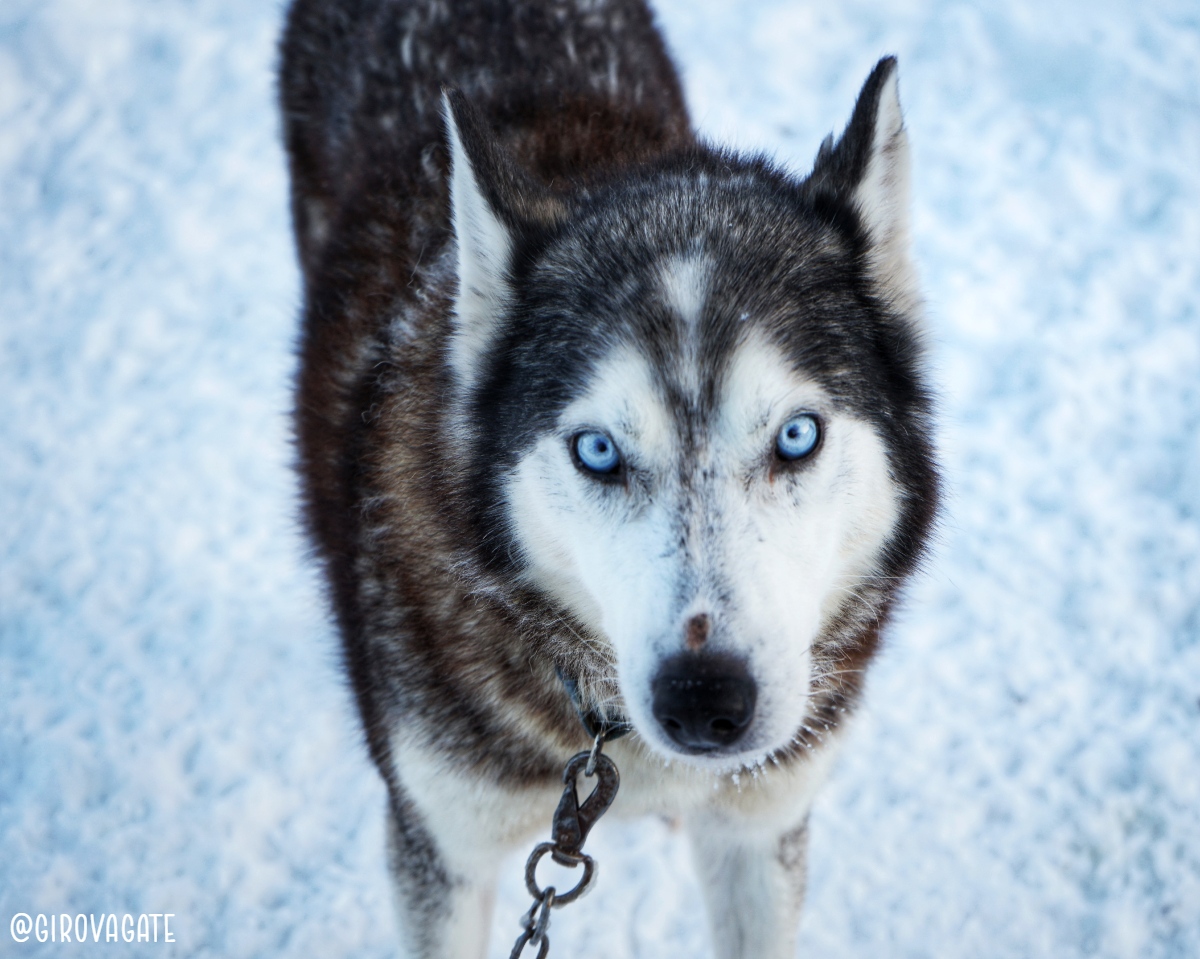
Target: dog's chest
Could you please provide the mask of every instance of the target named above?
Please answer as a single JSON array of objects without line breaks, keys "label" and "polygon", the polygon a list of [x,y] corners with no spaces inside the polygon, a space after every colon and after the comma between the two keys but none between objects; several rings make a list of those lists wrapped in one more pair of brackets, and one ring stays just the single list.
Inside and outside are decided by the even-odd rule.
[{"label": "dog's chest", "polygon": [[[679,764],[666,764],[628,740],[610,744],[607,753],[620,770],[620,790],[608,816],[613,819],[659,816],[675,820],[711,815],[740,822],[750,832],[789,828],[804,818],[815,794],[826,779],[837,747],[836,739],[812,754],[808,761],[784,766],[771,765],[717,778]],[[395,775],[450,861],[462,868],[478,868],[478,864],[493,864],[510,850],[549,834],[553,813],[562,795],[563,783],[553,780],[519,789],[507,788],[474,773],[451,766],[444,757],[429,752],[401,735],[392,739]],[[581,800],[591,787],[582,776],[577,783]]]}]

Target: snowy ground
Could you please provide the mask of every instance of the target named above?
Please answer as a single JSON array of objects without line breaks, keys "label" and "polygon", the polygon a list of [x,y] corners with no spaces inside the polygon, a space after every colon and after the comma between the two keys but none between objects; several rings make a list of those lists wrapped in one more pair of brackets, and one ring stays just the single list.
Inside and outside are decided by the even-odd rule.
[{"label": "snowy ground", "polygon": [[[801,170],[825,133],[844,124],[858,86],[880,53],[897,52],[915,156],[916,233],[944,402],[944,455],[951,491],[940,548],[874,673],[865,717],[817,811],[802,955],[833,957],[1196,957],[1200,952],[1200,9],[1193,1],[1042,3],[662,0],[658,6],[702,128],[716,138],[768,149]],[[0,21],[0,955],[50,957],[73,947],[13,943],[7,924],[16,912],[175,912],[176,947],[109,947],[117,955],[374,957],[392,955],[392,919],[381,853],[383,790],[363,754],[314,575],[295,527],[286,422],[297,294],[271,80],[280,4],[225,0],[2,0]],[[709,955],[683,841],[660,824],[604,822],[591,840],[604,871],[596,893],[555,917],[553,956],[668,959]],[[514,858],[500,896],[493,957],[505,956],[525,900]]]}]

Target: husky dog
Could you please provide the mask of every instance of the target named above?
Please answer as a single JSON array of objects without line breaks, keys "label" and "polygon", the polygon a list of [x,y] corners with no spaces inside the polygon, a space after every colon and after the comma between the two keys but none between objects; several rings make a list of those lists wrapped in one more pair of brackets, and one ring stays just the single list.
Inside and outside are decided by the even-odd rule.
[{"label": "husky dog", "polygon": [[806,819],[902,583],[919,562],[935,513],[937,480],[907,215],[909,154],[891,57],[868,76],[843,136],[825,141],[807,178],[700,142],[690,127],[679,80],[643,0],[295,0],[282,44],[281,95],[305,307],[295,424],[308,525],[326,572],[371,755],[387,784],[390,856],[406,957],[471,959],[484,955],[498,859],[548,830],[565,758],[590,744],[579,715],[627,721],[634,732],[608,747],[623,776],[618,811],[678,816],[689,828],[720,959],[791,957],[805,885]]}]

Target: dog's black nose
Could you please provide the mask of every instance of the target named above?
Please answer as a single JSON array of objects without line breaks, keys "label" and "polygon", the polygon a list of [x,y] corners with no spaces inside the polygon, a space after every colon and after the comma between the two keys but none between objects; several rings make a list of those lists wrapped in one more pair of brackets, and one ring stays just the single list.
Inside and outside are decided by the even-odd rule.
[{"label": "dog's black nose", "polygon": [[750,725],[754,715],[757,688],[743,661],[728,655],[690,652],[679,654],[665,661],[652,683],[652,713],[671,740],[690,753],[712,752],[730,746],[739,740]]}]

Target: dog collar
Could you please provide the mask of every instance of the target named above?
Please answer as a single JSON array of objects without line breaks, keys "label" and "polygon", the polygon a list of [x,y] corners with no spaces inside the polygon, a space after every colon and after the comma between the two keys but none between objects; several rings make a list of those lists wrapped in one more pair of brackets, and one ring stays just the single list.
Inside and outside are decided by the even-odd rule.
[{"label": "dog collar", "polygon": [[608,717],[595,706],[585,706],[580,695],[578,680],[567,675],[560,667],[556,667],[556,672],[575,708],[583,726],[592,740],[598,737],[607,742],[618,739],[630,732],[633,728],[631,723],[623,717]]}]

